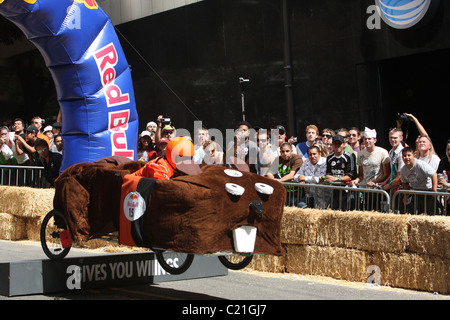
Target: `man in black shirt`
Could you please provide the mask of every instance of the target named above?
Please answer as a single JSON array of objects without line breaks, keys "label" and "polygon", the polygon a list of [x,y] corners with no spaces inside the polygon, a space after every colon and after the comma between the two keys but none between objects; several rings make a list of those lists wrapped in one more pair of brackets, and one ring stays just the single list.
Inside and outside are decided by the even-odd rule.
[{"label": "man in black shirt", "polygon": [[61,166],[62,158],[62,154],[49,151],[49,146],[46,141],[41,139],[37,139],[34,146],[36,151],[39,155],[39,159],[44,167],[44,175],[48,182],[50,187],[54,187],[54,181],[59,175],[59,171]]},{"label": "man in black shirt", "polygon": [[334,153],[333,153],[327,157],[327,169],[325,178],[325,182],[350,182],[353,178],[354,172],[354,168],[355,164],[352,156],[348,153],[344,151],[344,138],[340,135],[335,135],[333,138],[332,146]]},{"label": "man in black shirt", "polygon": [[[332,146],[334,153],[333,153],[327,157],[327,164],[326,175],[324,181],[336,183],[336,182],[347,183],[354,179],[355,165],[354,158],[348,153],[344,151],[345,143],[344,136],[336,135],[333,138]],[[332,200],[332,208],[346,210],[347,208],[347,192],[340,190],[334,190]],[[340,209],[340,202],[342,203],[342,207]]]}]

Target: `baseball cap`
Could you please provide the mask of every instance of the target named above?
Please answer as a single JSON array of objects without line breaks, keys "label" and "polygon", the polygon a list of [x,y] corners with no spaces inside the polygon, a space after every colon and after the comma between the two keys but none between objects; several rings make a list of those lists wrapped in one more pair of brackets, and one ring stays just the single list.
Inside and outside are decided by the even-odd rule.
[{"label": "baseball cap", "polygon": [[43,131],[43,133],[47,132],[48,131],[52,131],[53,127],[51,126],[46,126]]},{"label": "baseball cap", "polygon": [[285,126],[280,125],[276,125],[273,129],[275,129],[279,130],[279,134],[283,134],[287,132],[286,131],[284,127]]},{"label": "baseball cap", "polygon": [[155,122],[151,121],[147,123],[146,128],[147,128],[152,125],[156,127],[157,125]]},{"label": "baseball cap", "polygon": [[55,123],[54,122],[52,126],[54,127],[52,128],[61,128],[62,126],[60,122],[56,122]]},{"label": "baseball cap", "polygon": [[342,143],[346,142],[345,141],[344,137],[339,134],[337,134],[333,136],[332,141],[333,142],[338,141]]},{"label": "baseball cap", "polygon": [[151,137],[151,133],[150,132],[145,130],[146,131],[143,131],[140,135],[141,138],[145,136]]},{"label": "baseball cap", "polygon": [[38,128],[36,126],[32,125],[31,125],[27,127],[26,132],[35,133],[33,134],[38,134]]},{"label": "baseball cap", "polygon": [[159,142],[160,144],[165,143],[167,144],[169,141],[167,138],[163,137],[164,138],[160,138]]}]

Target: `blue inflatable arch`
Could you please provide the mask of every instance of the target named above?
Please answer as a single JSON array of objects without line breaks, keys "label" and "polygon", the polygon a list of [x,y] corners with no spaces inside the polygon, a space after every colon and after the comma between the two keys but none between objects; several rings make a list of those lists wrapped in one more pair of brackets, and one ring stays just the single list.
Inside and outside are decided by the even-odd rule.
[{"label": "blue inflatable arch", "polygon": [[111,21],[95,0],[0,0],[0,14],[17,25],[31,42],[39,49],[51,74],[55,84],[62,117],[62,133],[64,141],[63,161],[61,171],[74,164],[82,162],[92,162],[104,157],[115,155],[124,156],[135,160],[137,147],[138,121],[130,69]]}]

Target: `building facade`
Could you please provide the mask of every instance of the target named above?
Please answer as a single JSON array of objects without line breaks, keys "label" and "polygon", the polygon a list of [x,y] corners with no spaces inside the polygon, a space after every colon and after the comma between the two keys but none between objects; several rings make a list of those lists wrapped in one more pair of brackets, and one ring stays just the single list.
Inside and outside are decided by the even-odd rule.
[{"label": "building facade", "polygon": [[[416,7],[397,15],[417,17],[418,21],[399,23],[400,27],[386,17],[375,5],[388,8],[389,0],[373,0],[214,0],[192,1],[143,0],[137,1],[104,0],[98,2],[110,16],[115,25],[132,71],[135,94],[142,129],[148,121],[154,120],[160,114],[171,118],[176,127],[192,130],[194,121],[199,120],[207,127],[222,130],[233,128],[242,118],[242,96],[244,96],[245,118],[255,126],[266,127],[281,123],[299,142],[305,139],[305,126],[315,123],[319,128],[366,127],[378,129],[378,145],[388,148],[388,130],[395,126],[397,114],[405,112],[414,114],[429,133],[440,156],[444,155],[445,142],[449,139],[447,98],[450,91],[450,4],[445,1],[397,1],[407,6],[412,2]],[[47,116],[57,110],[49,76],[37,51],[32,49],[23,39],[11,45],[0,44],[0,82],[5,90],[0,91],[1,117],[13,115],[4,111],[11,106],[21,108],[29,118],[37,114]],[[413,123],[408,128],[408,142],[413,145],[417,132]],[[398,12],[393,9],[386,9],[387,16],[392,18]],[[238,82],[240,78],[249,79],[243,86]],[[27,92],[28,98],[23,98],[23,92]],[[37,86],[36,79],[43,79]]]}]

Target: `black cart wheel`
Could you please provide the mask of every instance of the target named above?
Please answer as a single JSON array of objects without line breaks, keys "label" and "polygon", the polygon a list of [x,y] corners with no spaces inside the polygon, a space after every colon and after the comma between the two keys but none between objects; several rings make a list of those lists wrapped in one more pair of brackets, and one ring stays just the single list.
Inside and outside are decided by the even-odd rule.
[{"label": "black cart wheel", "polygon": [[173,252],[168,251],[159,249],[152,249],[155,253],[158,261],[162,268],[167,272],[173,275],[178,275],[183,273],[190,267],[192,263],[194,258],[194,254],[181,253]]},{"label": "black cart wheel", "polygon": [[244,268],[252,261],[253,257],[253,255],[241,256],[243,255],[234,255],[230,256],[220,256],[218,257],[220,261],[223,265],[229,269],[234,270],[239,270]]},{"label": "black cart wheel", "polygon": [[53,260],[62,259],[68,254],[71,248],[71,239],[70,232],[68,228],[68,224],[66,219],[64,215],[61,211],[57,210],[52,210],[43,219],[40,231],[40,239],[42,248],[47,257]]}]

